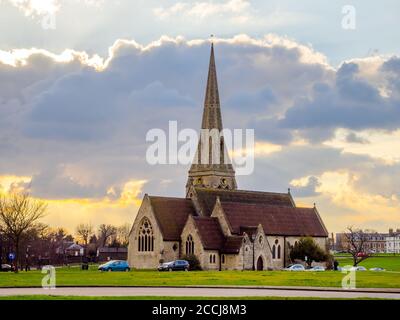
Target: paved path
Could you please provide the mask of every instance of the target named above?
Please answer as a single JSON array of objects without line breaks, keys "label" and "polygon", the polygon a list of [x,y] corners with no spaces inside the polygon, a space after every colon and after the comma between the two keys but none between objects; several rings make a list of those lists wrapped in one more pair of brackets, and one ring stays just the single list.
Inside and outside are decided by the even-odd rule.
[{"label": "paved path", "polygon": [[268,296],[281,297],[310,297],[333,298],[377,298],[400,299],[400,293],[390,292],[363,292],[347,290],[346,291],[320,290],[277,289],[249,288],[213,288],[191,287],[182,287],[178,288],[174,287],[118,287],[67,287],[63,288],[50,289],[46,290],[41,288],[0,288],[0,296],[31,295],[48,295],[71,296],[183,296],[228,297],[241,297],[245,296],[256,297]]}]

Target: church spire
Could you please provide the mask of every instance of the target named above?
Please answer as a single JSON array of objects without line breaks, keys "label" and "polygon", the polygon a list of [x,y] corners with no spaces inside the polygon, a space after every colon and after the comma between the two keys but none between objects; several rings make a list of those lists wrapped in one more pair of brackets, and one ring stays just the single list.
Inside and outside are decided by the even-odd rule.
[{"label": "church spire", "polygon": [[217,129],[221,131],[223,129],[220,105],[217,77],[214,52],[214,45],[212,42],[211,47],[211,51],[209,64],[208,77],[205,97],[204,106],[204,110],[202,122],[202,129]]},{"label": "church spire", "polygon": [[205,96],[203,114],[201,129],[210,133],[212,131],[217,132],[218,139],[206,138],[201,134],[196,155],[189,172],[188,182],[186,186],[187,196],[192,186],[201,187],[227,189],[236,189],[235,173],[228,157],[224,140],[222,133],[223,128],[218,87],[216,66],[214,52],[214,45],[212,42],[210,57],[208,75]]}]

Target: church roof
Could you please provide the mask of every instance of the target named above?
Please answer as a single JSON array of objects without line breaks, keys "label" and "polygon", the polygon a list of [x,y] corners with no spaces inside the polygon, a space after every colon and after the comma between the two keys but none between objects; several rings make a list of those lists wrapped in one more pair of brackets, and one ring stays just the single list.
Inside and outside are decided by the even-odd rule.
[{"label": "church roof", "polygon": [[220,226],[219,222],[217,218],[206,217],[202,217],[196,216],[198,217],[193,217],[195,225],[197,229],[203,245],[204,249],[211,250],[219,250],[224,245],[225,239]]},{"label": "church roof", "polygon": [[164,241],[179,241],[180,239],[181,233],[189,215],[197,215],[192,202],[190,199],[179,198],[165,197],[151,196],[149,197],[154,214],[162,233]]},{"label": "church roof", "polygon": [[221,201],[221,205],[230,226],[232,234],[241,234],[244,226],[253,226],[261,224],[264,230],[265,234],[272,235],[299,236],[325,237],[329,235],[317,211],[315,208],[304,208],[284,206],[273,206],[260,203],[249,203],[227,202]]},{"label": "church roof", "polygon": [[230,254],[238,253],[240,250],[242,244],[243,238],[243,236],[231,236],[227,237],[223,247],[221,251],[223,253],[232,253]]},{"label": "church roof", "polygon": [[209,217],[203,217],[197,216],[192,218],[193,219],[202,243],[204,249],[209,250],[219,250],[223,253],[238,253],[242,244],[243,236],[231,236],[225,237],[220,226],[219,222],[217,218]]},{"label": "church roof", "polygon": [[217,197],[219,197],[221,201],[225,201],[243,203],[258,203],[266,205],[277,206],[290,207],[294,207],[294,203],[292,198],[289,193],[278,193],[254,191],[238,190],[213,189],[209,188],[195,188],[196,193],[199,205],[200,205],[204,215],[210,216],[214,208],[216,201]]}]

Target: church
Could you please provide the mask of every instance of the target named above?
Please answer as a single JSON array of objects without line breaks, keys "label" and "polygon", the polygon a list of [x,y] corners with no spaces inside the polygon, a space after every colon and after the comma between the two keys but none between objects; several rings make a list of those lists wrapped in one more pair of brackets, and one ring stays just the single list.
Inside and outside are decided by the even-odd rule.
[{"label": "church", "polygon": [[[219,143],[209,142],[210,155],[216,154],[213,149],[217,149],[221,161],[214,162],[194,161],[190,168],[186,188],[186,198],[177,198],[145,195],[132,227],[129,239],[128,262],[132,268],[143,269],[155,269],[160,263],[176,260],[188,255],[196,255],[203,270],[278,270],[285,267],[290,263],[290,250],[300,238],[306,236],[313,237],[316,243],[323,249],[327,248],[328,232],[315,206],[310,208],[297,207],[289,191],[285,193],[240,190],[237,186],[234,169],[224,151],[225,147],[223,137]],[[213,45],[212,43],[201,130],[223,130]],[[200,138],[195,160],[200,159],[203,148]]]}]

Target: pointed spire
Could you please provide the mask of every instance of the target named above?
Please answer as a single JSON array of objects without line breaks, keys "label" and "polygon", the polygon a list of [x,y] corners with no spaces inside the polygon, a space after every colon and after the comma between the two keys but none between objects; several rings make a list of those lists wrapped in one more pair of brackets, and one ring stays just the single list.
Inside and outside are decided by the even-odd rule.
[{"label": "pointed spire", "polygon": [[204,105],[202,124],[201,128],[211,134],[215,134],[215,129],[219,131],[218,139],[212,139],[211,136],[205,141],[200,137],[198,147],[193,163],[189,171],[188,181],[186,187],[186,194],[190,195],[191,186],[198,187],[215,188],[228,189],[232,190],[237,188],[235,176],[235,172],[227,154],[224,138],[221,134],[223,129],[221,112],[214,52],[214,46],[211,40],[211,49],[208,74],[207,84]]},{"label": "pointed spire", "polygon": [[204,110],[202,124],[202,129],[211,129],[215,128],[221,130],[223,129],[222,124],[222,119],[221,115],[219,94],[218,87],[216,67],[215,63],[214,50],[214,45],[212,42],[211,46],[211,50],[209,66],[208,77],[206,91],[204,106]]}]

